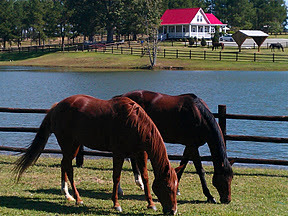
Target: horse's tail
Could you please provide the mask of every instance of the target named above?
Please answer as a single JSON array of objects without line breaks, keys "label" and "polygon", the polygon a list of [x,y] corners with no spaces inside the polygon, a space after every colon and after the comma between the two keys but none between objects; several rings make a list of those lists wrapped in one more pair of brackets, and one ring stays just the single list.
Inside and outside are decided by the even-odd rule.
[{"label": "horse's tail", "polygon": [[24,155],[23,155],[15,162],[15,166],[13,170],[14,171],[16,175],[17,181],[19,181],[21,177],[25,170],[36,162],[45,146],[51,133],[51,109],[42,122],[40,128],[31,144],[27,150]]}]

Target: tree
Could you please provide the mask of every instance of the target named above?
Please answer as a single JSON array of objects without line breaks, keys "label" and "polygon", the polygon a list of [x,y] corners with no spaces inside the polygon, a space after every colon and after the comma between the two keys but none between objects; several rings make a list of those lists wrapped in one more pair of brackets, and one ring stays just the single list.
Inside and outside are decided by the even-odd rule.
[{"label": "tree", "polygon": [[6,48],[6,42],[10,41],[11,40],[15,37],[13,30],[16,29],[13,27],[15,27],[13,23],[15,22],[13,15],[13,1],[0,0],[0,38],[2,38],[4,48]]},{"label": "tree", "polygon": [[152,68],[156,65],[157,54],[158,48],[158,30],[160,26],[160,18],[162,14],[161,12],[161,8],[162,0],[138,0],[142,8],[139,12],[139,17],[143,18],[142,19],[142,22],[145,27],[146,30],[147,40],[146,48],[149,55],[150,65],[151,69]]},{"label": "tree", "polygon": [[36,41],[38,40],[38,44],[41,45],[41,40],[44,40],[46,37],[44,30],[45,22],[43,18],[44,14],[44,4],[39,0],[28,0],[24,6],[24,10],[27,12],[24,23],[26,23],[28,31],[29,31],[30,35],[31,38]]}]

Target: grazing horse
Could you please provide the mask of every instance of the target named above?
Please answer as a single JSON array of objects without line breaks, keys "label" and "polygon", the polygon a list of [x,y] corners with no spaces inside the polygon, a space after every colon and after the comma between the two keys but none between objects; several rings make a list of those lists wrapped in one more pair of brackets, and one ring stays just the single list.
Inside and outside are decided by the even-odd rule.
[{"label": "grazing horse", "polygon": [[270,47],[271,51],[273,50],[274,52],[276,47],[279,51],[281,48],[284,53],[284,49],[282,45],[283,44],[277,43],[273,43],[275,44],[270,44],[269,49]]},{"label": "grazing horse", "polygon": [[224,48],[224,43],[220,42],[221,43],[217,42],[212,42],[212,52],[215,48],[215,50],[219,47],[221,47],[221,50],[225,49]]},{"label": "grazing horse", "polygon": [[176,96],[172,96],[155,92],[141,90],[137,91],[133,91],[122,95],[121,96],[129,97],[143,107],[144,109],[154,122],[159,130],[165,142],[182,144],[186,146],[183,154],[184,158],[177,169],[178,182],[180,180],[183,172],[189,160],[192,159],[198,175],[199,175],[202,186],[203,192],[207,198],[208,202],[217,203],[210,193],[205,180],[205,172],[202,166],[198,148],[207,142],[210,150],[214,167],[213,185],[215,186],[220,196],[220,201],[223,203],[229,203],[231,200],[231,183],[233,176],[232,168],[228,160],[226,152],[226,148],[222,132],[216,120],[204,101],[193,94],[185,94]]},{"label": "grazing horse", "polygon": [[[152,188],[159,200],[163,208],[164,213],[176,214],[177,208],[176,194],[178,185],[177,176],[175,170],[171,167],[163,140],[156,126],[140,105],[126,97],[115,98],[110,100],[102,100],[86,95],[74,95],[63,100],[49,110],[43,121],[38,132],[26,153],[17,160],[14,170],[18,176],[18,181],[26,169],[36,162],[45,146],[50,135],[54,133],[61,148],[63,156],[61,163],[62,191],[68,200],[72,200],[76,199],[76,204],[83,203],[76,188],[73,178],[73,172],[72,161],[78,151],[80,143],[92,149],[103,151],[108,151],[113,153],[113,190],[112,199],[114,203],[114,210],[123,211],[118,201],[118,188],[122,166],[125,157],[132,157],[136,159],[136,163],[139,169],[144,182],[145,196],[148,203],[148,208],[156,209],[152,199],[148,183],[147,160],[149,156],[153,169],[155,177]],[[68,193],[67,176],[71,184],[74,194],[74,198]]]}]

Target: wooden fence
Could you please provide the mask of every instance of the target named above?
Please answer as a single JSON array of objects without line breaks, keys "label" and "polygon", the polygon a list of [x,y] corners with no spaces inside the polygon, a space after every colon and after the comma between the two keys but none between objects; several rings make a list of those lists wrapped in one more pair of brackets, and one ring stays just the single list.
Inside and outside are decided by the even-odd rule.
[{"label": "wooden fence", "polygon": [[[226,50],[218,51],[204,50],[202,51],[190,49],[175,49],[171,48],[167,49],[159,49],[157,56],[161,58],[178,58],[185,59],[204,60],[227,61],[239,61],[262,62],[288,62],[288,55],[284,53],[277,50],[268,54],[258,53],[249,53],[234,51],[224,51]],[[0,52],[4,53],[15,52],[23,53],[28,52],[43,52],[72,51],[83,51],[85,50],[95,52],[115,54],[134,55],[143,56],[148,54],[147,50],[138,44],[131,45],[126,43],[124,47],[121,43],[101,44],[96,44],[92,45],[80,43],[72,45],[68,44],[63,47],[60,45],[54,45],[36,46],[4,49],[0,50]]]},{"label": "wooden fence", "polygon": [[[279,143],[288,143],[288,138],[284,138],[257,136],[231,135],[226,133],[227,119],[247,120],[270,121],[277,121],[288,122],[288,116],[268,116],[250,115],[226,114],[226,105],[218,105],[218,113],[214,113],[214,116],[219,119],[219,124],[222,130],[225,140],[242,141],[260,142]],[[280,165],[288,165],[288,160],[279,160],[259,159],[247,158],[229,157],[229,160],[235,163],[263,164]],[[45,109],[29,109],[7,108],[0,108],[0,113],[40,113],[44,114],[49,110]],[[36,133],[39,129],[37,128],[19,127],[0,127],[0,132],[29,132]],[[83,151],[84,155],[96,156],[105,157],[111,157],[112,153],[107,152],[91,151]],[[5,151],[24,152],[27,150],[24,148],[20,148],[4,146],[0,146],[0,150]],[[62,150],[50,149],[45,149],[42,153],[60,154]],[[183,156],[179,155],[169,155],[169,160],[181,160]],[[201,156],[202,161],[211,161],[211,156]]]}]

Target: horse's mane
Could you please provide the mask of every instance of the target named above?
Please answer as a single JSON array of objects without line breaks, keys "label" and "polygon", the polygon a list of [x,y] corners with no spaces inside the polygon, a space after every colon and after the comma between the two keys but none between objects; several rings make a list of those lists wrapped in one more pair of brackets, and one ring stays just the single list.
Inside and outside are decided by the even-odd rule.
[{"label": "horse's mane", "polygon": [[224,172],[228,173],[232,173],[232,169],[227,157],[225,144],[224,142],[224,138],[221,129],[216,121],[215,117],[213,115],[203,100],[197,97],[198,98],[194,98],[195,101],[197,105],[197,107],[201,113],[208,126],[212,137],[209,137],[208,144],[213,142],[214,145],[217,145],[216,149],[219,149],[219,152],[217,152],[217,156],[221,161],[223,164]]},{"label": "horse's mane", "polygon": [[[158,166],[159,171],[165,167],[167,161],[168,161],[167,153],[164,142],[160,133],[156,126],[148,115],[141,106],[132,100],[126,97],[122,97],[118,98],[113,98],[120,101],[116,104],[122,107],[122,115],[125,114],[124,118],[126,119],[126,125],[136,130],[140,137],[141,142],[144,144],[151,161],[155,159]],[[166,158],[167,160],[163,160]]]}]

